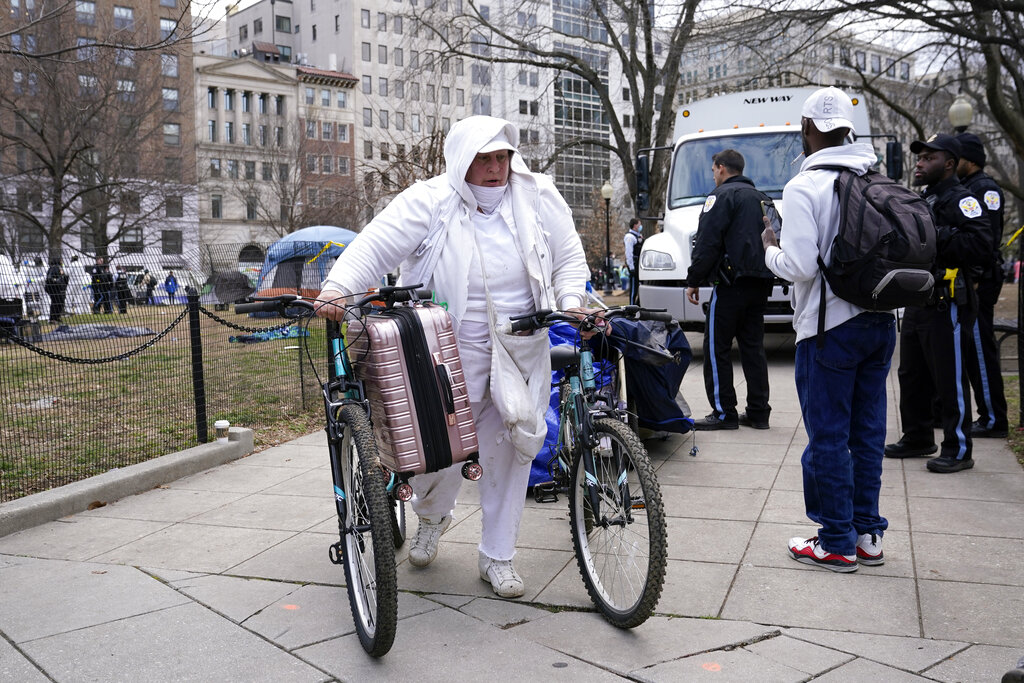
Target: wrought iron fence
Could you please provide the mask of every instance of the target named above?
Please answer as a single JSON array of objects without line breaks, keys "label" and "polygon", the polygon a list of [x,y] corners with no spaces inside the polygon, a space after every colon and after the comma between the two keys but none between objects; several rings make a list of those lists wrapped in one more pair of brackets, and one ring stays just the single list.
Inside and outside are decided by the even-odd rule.
[{"label": "wrought iron fence", "polygon": [[[183,257],[178,264],[121,256],[105,269],[65,258],[67,278],[46,278],[50,268],[29,263],[0,267],[0,488],[0,503],[208,441],[215,419],[260,430],[321,411],[319,388],[307,362],[307,353],[317,362],[323,357],[324,328],[319,319],[300,327],[278,318],[257,319],[235,314],[230,304],[255,292],[263,266],[255,259],[270,245],[222,245]],[[292,267],[299,287],[314,280],[328,263],[305,263]],[[166,278],[173,271],[177,287]],[[155,275],[155,286],[146,278]]]}]

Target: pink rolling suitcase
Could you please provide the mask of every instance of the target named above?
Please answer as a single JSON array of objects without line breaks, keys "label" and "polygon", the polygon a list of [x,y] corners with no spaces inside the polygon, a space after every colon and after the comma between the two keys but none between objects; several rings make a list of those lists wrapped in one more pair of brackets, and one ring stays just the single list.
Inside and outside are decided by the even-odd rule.
[{"label": "pink rolling suitcase", "polygon": [[478,458],[478,443],[464,376],[450,317],[444,308],[428,302],[394,306],[348,324],[346,336],[348,351],[357,378],[363,381],[370,408],[370,415],[382,463],[394,472],[407,475],[438,471],[453,464]]}]

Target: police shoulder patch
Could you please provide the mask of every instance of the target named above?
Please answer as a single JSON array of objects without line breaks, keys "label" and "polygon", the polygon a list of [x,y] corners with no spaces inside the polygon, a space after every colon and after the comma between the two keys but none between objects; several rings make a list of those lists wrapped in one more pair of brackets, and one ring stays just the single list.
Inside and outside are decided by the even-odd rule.
[{"label": "police shoulder patch", "polygon": [[985,192],[983,199],[985,204],[989,210],[996,211],[1000,208],[1001,200],[999,193],[993,189]]},{"label": "police shoulder patch", "polygon": [[707,212],[711,210],[715,203],[717,198],[715,195],[709,195],[706,200],[703,207],[703,212]]},{"label": "police shoulder patch", "polygon": [[982,215],[982,208],[978,201],[971,195],[960,200],[959,207],[962,213],[969,218],[975,218]]}]

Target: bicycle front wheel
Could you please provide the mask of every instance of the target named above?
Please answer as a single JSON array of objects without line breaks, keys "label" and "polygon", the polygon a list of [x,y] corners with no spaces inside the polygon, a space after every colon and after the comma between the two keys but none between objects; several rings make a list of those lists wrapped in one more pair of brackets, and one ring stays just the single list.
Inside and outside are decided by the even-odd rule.
[{"label": "bicycle front wheel", "polygon": [[392,526],[392,510],[386,491],[385,475],[381,468],[370,422],[364,410],[355,404],[341,407],[340,420],[346,423],[339,457],[343,483],[346,517],[343,526],[343,563],[351,609],[359,640],[366,652],[375,657],[385,655],[393,645],[397,624],[397,584]]},{"label": "bicycle front wheel", "polygon": [[630,628],[640,625],[652,614],[662,591],[667,559],[666,523],[660,491],[650,459],[638,437],[621,421],[602,417],[593,423],[598,446],[591,450],[599,506],[596,512],[588,496],[585,458],[581,448],[571,465],[569,496],[571,533],[579,569],[590,597],[606,619],[617,627]]}]

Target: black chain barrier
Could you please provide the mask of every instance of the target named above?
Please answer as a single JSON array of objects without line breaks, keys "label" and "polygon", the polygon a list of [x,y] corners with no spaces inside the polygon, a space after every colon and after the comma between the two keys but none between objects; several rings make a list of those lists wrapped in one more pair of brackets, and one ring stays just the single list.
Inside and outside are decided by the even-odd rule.
[{"label": "black chain barrier", "polygon": [[213,320],[223,325],[240,331],[252,333],[266,332],[285,328],[290,326],[294,323],[291,320],[275,326],[259,328],[242,326],[231,322],[218,316],[202,306],[198,307],[199,312]]},{"label": "black chain barrier", "polygon": [[20,336],[0,327],[0,331],[9,339],[15,343],[35,353],[58,361],[77,364],[93,365],[114,362],[124,360],[153,346],[164,337],[187,316],[189,309],[185,308],[179,316],[164,330],[151,339],[136,348],[116,356],[94,359],[76,358],[55,353],[34,345]]}]

